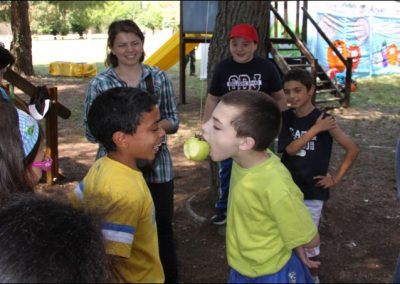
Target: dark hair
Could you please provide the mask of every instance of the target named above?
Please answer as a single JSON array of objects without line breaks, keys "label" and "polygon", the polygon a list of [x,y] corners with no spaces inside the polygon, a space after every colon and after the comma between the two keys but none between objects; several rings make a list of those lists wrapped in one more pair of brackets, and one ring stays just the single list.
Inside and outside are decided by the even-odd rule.
[{"label": "dark hair", "polygon": [[157,97],[149,94],[142,89],[129,87],[117,87],[108,90],[98,95],[94,100],[89,110],[88,117],[88,125],[91,132],[96,139],[98,141],[103,145],[108,152],[117,150],[112,138],[113,134],[118,131],[131,134],[135,133],[138,125],[140,124],[143,112],[150,112],[157,103]]},{"label": "dark hair", "polygon": [[105,252],[103,241],[98,224],[99,220],[95,216],[84,213],[67,205],[48,199],[41,198],[31,194],[16,194],[4,205],[0,209],[0,282],[27,283],[67,283],[86,282],[90,283],[101,282],[107,282],[111,280],[110,265],[108,257]]},{"label": "dark hair", "polygon": [[228,93],[222,97],[221,101],[223,104],[236,107],[242,110],[240,114],[231,122],[237,133],[237,137],[251,137],[255,140],[255,144],[253,150],[258,151],[266,150],[274,140],[280,131],[281,123],[281,112],[275,100],[265,93],[258,91],[253,91],[242,90],[238,91],[233,91]]},{"label": "dark hair", "polygon": [[313,79],[310,72],[304,69],[297,68],[289,70],[285,75],[284,75],[282,80],[282,84],[289,81],[297,81],[304,85],[307,89],[308,90],[310,90],[314,84]]},{"label": "dark hair", "polygon": [[[110,66],[114,67],[114,68],[118,66],[118,60],[116,56],[112,54],[111,49],[113,46],[116,37],[118,33],[122,32],[129,33],[133,33],[137,35],[141,40],[144,45],[144,35],[141,30],[135,22],[131,20],[119,20],[111,23],[108,30],[107,53],[107,57],[105,62],[106,66]],[[140,58],[139,62],[144,62],[145,53],[144,52]]]},{"label": "dark hair", "polygon": [[14,57],[8,50],[1,46],[0,47],[0,69],[2,69],[8,66],[11,66],[15,61]]},{"label": "dark hair", "polygon": [[[21,136],[18,125],[19,125],[18,114],[14,106],[13,106],[8,103],[0,102],[0,164],[0,204],[13,193],[20,191],[27,192],[32,191],[32,185],[28,179],[27,170],[36,155],[40,142],[40,135],[36,144],[30,155],[26,158],[24,158],[24,153]],[[30,158],[33,154],[33,158],[29,164]],[[36,149],[35,153],[32,152]]]}]

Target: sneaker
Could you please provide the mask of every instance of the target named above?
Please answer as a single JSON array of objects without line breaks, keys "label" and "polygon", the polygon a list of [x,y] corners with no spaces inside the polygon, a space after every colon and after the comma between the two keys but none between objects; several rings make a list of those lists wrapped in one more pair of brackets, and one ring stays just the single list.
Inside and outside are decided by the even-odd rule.
[{"label": "sneaker", "polygon": [[216,214],[212,216],[210,220],[212,224],[217,225],[222,225],[226,224],[226,213],[224,212],[217,212]]}]

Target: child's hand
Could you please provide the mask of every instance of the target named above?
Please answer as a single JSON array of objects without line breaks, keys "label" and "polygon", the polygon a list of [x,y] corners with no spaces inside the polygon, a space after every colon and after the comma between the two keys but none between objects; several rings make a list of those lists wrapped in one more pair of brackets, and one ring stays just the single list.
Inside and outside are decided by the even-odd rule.
[{"label": "child's hand", "polygon": [[301,261],[305,264],[303,265],[307,266],[309,269],[318,268],[321,264],[321,262],[320,261],[316,261],[310,260],[310,259],[306,257],[306,259]]},{"label": "child's hand", "polygon": [[314,125],[314,126],[318,132],[327,131],[336,127],[337,125],[336,121],[333,116],[326,116],[324,115],[326,114],[322,113],[317,120]]},{"label": "child's hand", "polygon": [[319,179],[319,180],[316,185],[324,188],[328,188],[332,187],[337,184],[336,179],[332,176],[329,175],[325,176],[314,176],[313,179]]},{"label": "child's hand", "polygon": [[320,266],[321,262],[319,261],[315,261],[311,260],[307,257],[305,252],[304,247],[296,247],[294,250],[297,255],[303,264],[309,268],[309,269],[313,268],[317,268]]}]

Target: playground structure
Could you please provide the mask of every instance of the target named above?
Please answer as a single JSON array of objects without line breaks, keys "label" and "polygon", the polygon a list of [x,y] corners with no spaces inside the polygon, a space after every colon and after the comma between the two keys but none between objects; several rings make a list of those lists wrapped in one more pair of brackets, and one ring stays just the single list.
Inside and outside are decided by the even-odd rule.
[{"label": "playground structure", "polygon": [[[153,66],[157,66],[161,69],[165,71],[172,67],[179,61],[180,57],[180,44],[179,46],[181,35],[180,37],[180,32],[177,32],[167,41],[154,53],[150,57],[144,61],[144,63]],[[190,43],[185,46],[184,55],[189,54],[192,50],[198,46],[198,43]],[[189,35],[192,37],[196,37],[196,35]]]},{"label": "playground structure", "polygon": [[[57,181],[62,176],[59,174],[58,153],[58,116],[64,119],[68,119],[71,114],[70,110],[58,102],[58,94],[56,86],[47,88],[51,101],[49,110],[45,117],[45,130],[46,150],[46,154],[52,158],[53,162],[51,169],[46,172],[46,183],[50,185]],[[10,69],[7,70],[2,77],[9,82],[7,90],[14,100],[15,105],[29,113],[27,103],[19,97],[14,95],[14,87],[16,87],[32,98],[38,95],[39,87],[35,86],[17,73]]]},{"label": "playground structure", "polygon": [[[314,78],[316,87],[314,102],[326,108],[332,108],[340,106],[348,107],[350,103],[353,58],[349,56],[344,56],[337,45],[335,45],[318,25],[307,10],[308,1],[296,1],[296,18],[294,31],[288,24],[288,1],[269,1],[267,17],[266,21],[268,33],[265,43],[267,54],[276,65],[282,75],[292,68],[303,68],[309,70]],[[176,33],[149,58],[144,63],[166,70],[171,67],[179,60],[179,103],[186,104],[185,89],[186,85],[185,66],[185,56],[200,43],[209,43],[212,36],[218,7],[218,1],[181,1],[181,15],[180,32]],[[312,54],[307,46],[307,24],[313,25],[321,38],[326,41],[333,55],[345,71],[344,82],[340,82],[329,72],[324,70],[318,62],[318,58]],[[278,2],[283,3],[283,18],[278,10]],[[284,32],[278,38],[278,30],[283,28]],[[273,25],[269,24],[272,16],[274,17]],[[302,13],[302,21],[300,24],[300,9]]]}]

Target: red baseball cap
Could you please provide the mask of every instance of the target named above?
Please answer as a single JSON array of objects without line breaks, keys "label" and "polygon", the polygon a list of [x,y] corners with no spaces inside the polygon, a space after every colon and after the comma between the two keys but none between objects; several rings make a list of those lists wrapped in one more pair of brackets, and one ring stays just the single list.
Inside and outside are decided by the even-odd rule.
[{"label": "red baseball cap", "polygon": [[258,34],[256,30],[252,25],[244,23],[242,23],[233,27],[230,33],[228,38],[229,40],[235,37],[242,37],[248,40],[253,41],[258,44]]}]

